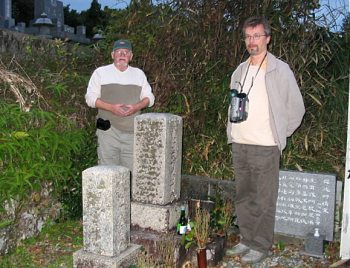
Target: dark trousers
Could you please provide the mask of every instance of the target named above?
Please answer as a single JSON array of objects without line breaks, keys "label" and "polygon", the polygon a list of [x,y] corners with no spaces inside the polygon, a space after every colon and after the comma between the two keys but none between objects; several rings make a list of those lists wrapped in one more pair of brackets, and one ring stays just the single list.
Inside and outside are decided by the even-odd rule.
[{"label": "dark trousers", "polygon": [[279,174],[280,152],[277,146],[268,146],[248,145],[233,143],[232,147],[233,157],[233,163],[236,185],[235,207],[237,216],[237,221],[242,238],[241,242],[252,249],[267,253],[273,243],[276,205],[278,193],[279,181]]}]

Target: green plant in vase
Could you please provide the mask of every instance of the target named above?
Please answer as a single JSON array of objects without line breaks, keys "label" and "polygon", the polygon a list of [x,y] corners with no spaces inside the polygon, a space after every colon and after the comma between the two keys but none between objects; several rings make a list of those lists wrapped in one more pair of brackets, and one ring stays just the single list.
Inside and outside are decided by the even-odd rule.
[{"label": "green plant in vase", "polygon": [[196,223],[194,222],[196,221],[192,220],[188,222],[189,228],[187,230],[186,234],[182,235],[182,243],[184,246],[186,250],[190,248],[196,244],[195,235],[194,227]]},{"label": "green plant in vase", "polygon": [[210,239],[210,213],[205,209],[197,207],[195,213],[194,220],[190,221],[188,231],[182,237],[182,242],[186,250],[193,246],[196,246],[197,256],[198,268],[206,268],[207,266],[206,251],[206,247]]},{"label": "green plant in vase", "polygon": [[210,213],[206,210],[199,207],[197,207],[196,210],[195,218],[194,231],[195,238],[197,245],[198,249],[204,249],[209,241],[210,229]]},{"label": "green plant in vase", "polygon": [[198,249],[205,248],[210,238],[210,213],[206,210],[202,208],[198,207],[197,207],[195,212],[195,216],[193,220],[188,221],[188,226],[186,234],[182,235],[182,243],[185,247],[185,249],[189,249],[193,246],[197,246]]}]

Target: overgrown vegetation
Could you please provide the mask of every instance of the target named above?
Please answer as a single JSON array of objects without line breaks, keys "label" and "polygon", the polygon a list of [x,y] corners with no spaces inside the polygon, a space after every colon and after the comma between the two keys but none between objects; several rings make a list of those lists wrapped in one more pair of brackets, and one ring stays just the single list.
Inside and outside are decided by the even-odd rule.
[{"label": "overgrown vegetation", "polygon": [[[85,89],[81,86],[81,94],[76,84],[78,80],[82,86],[86,81],[82,72],[78,74],[77,70],[84,71],[80,66],[84,51],[76,45],[69,45],[61,41],[57,41],[46,43],[37,43],[29,39],[23,45],[23,49],[16,56],[23,59],[19,62],[15,56],[2,54],[0,65],[0,78],[2,82],[0,89],[3,98],[0,102],[1,117],[0,124],[2,131],[0,135],[0,151],[1,155],[0,164],[0,205],[2,209],[5,200],[14,199],[21,202],[22,197],[32,191],[38,190],[45,181],[53,184],[55,197],[62,200],[65,210],[63,217],[81,217],[81,171],[95,163],[95,144],[92,133],[93,129],[88,123],[88,109],[81,104],[82,93]],[[47,55],[46,59],[41,54]],[[71,90],[72,86],[75,90]]]},{"label": "overgrown vegetation", "polygon": [[78,130],[66,118],[34,108],[27,112],[21,112],[17,105],[0,102],[0,108],[3,113],[0,124],[2,130],[0,153],[3,156],[1,162],[2,172],[0,180],[1,187],[1,195],[0,203],[9,198],[21,198],[23,194],[27,192],[26,189],[37,190],[43,181],[53,181],[56,187],[62,187],[77,172],[72,165],[72,159],[74,155],[78,153],[87,138],[86,133]]},{"label": "overgrown vegetation", "polygon": [[270,20],[274,29],[270,51],[290,64],[297,78],[303,94],[307,111],[302,126],[289,141],[282,160],[282,168],[336,173],[339,178],[343,178],[346,141],[347,107],[349,77],[349,19],[344,21],[343,30],[335,33],[319,23],[315,15],[318,1],[274,1],[269,0],[251,1],[225,1],[221,0],[199,1],[192,0],[163,2],[155,5],[150,1],[132,1],[125,10],[109,10],[109,25],[104,29],[106,40],[88,47],[57,40],[45,44],[33,38],[27,38],[23,47],[15,55],[1,54],[0,91],[2,98],[0,105],[2,131],[0,135],[0,179],[1,203],[7,198],[17,198],[40,186],[42,181],[53,181],[56,193],[65,203],[67,217],[80,216],[80,172],[96,162],[94,132],[94,111],[86,107],[84,96],[89,76],[96,67],[110,62],[110,51],[113,40],[126,37],[132,41],[134,49],[134,65],[145,70],[156,96],[156,104],[150,111],[172,113],[182,116],[184,124],[182,173],[200,175],[230,180],[233,176],[230,147],[226,144],[226,130],[228,99],[228,86],[231,73],[240,62],[247,58],[240,30],[244,19],[252,15],[266,15]]}]

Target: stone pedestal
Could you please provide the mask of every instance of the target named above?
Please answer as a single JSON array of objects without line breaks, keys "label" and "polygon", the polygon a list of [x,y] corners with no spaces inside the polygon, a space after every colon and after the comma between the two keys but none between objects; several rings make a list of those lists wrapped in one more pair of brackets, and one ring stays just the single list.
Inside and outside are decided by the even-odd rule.
[{"label": "stone pedestal", "polygon": [[119,265],[127,260],[136,258],[140,246],[134,245],[130,245],[130,172],[127,168],[120,166],[108,166],[100,165],[84,170],[82,174],[83,204],[83,226],[84,248],[73,255],[74,267],[105,267],[123,267]]},{"label": "stone pedestal", "polygon": [[134,162],[132,184],[132,203],[131,222],[133,226],[164,232],[168,231],[175,227],[179,216],[181,204],[176,203],[180,199],[181,176],[182,138],[182,118],[176,115],[161,113],[147,113],[135,117],[135,122],[134,131],[135,135],[134,142]]},{"label": "stone pedestal", "polygon": [[323,235],[321,235],[317,237],[315,237],[313,233],[309,233],[311,234],[308,234],[305,240],[305,247],[303,252],[302,253],[302,254],[311,256],[316,257],[323,258],[324,248],[324,242],[325,236]]},{"label": "stone pedestal", "polygon": [[97,254],[87,252],[83,250],[76,251],[73,255],[73,267],[78,268],[127,268],[135,264],[137,260],[137,256],[141,249],[141,246],[137,245],[130,245],[127,249],[120,254],[116,256],[105,256]]},{"label": "stone pedestal", "polygon": [[172,204],[160,206],[160,205],[147,204],[136,202],[131,202],[131,214],[132,226],[136,227],[140,227],[144,229],[150,229],[159,232],[167,232],[175,227],[179,218],[180,212],[181,203],[177,202]]}]

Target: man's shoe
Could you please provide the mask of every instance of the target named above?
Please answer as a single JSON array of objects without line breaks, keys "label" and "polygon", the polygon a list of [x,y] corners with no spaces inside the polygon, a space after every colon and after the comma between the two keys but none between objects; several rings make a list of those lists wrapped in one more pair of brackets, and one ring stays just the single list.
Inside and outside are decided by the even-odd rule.
[{"label": "man's shoe", "polygon": [[241,262],[245,264],[251,264],[259,262],[265,258],[267,254],[251,249],[241,258]]},{"label": "man's shoe", "polygon": [[249,251],[250,249],[249,247],[241,243],[240,243],[236,245],[231,249],[227,249],[226,251],[226,255],[231,256],[235,256],[243,254]]}]

